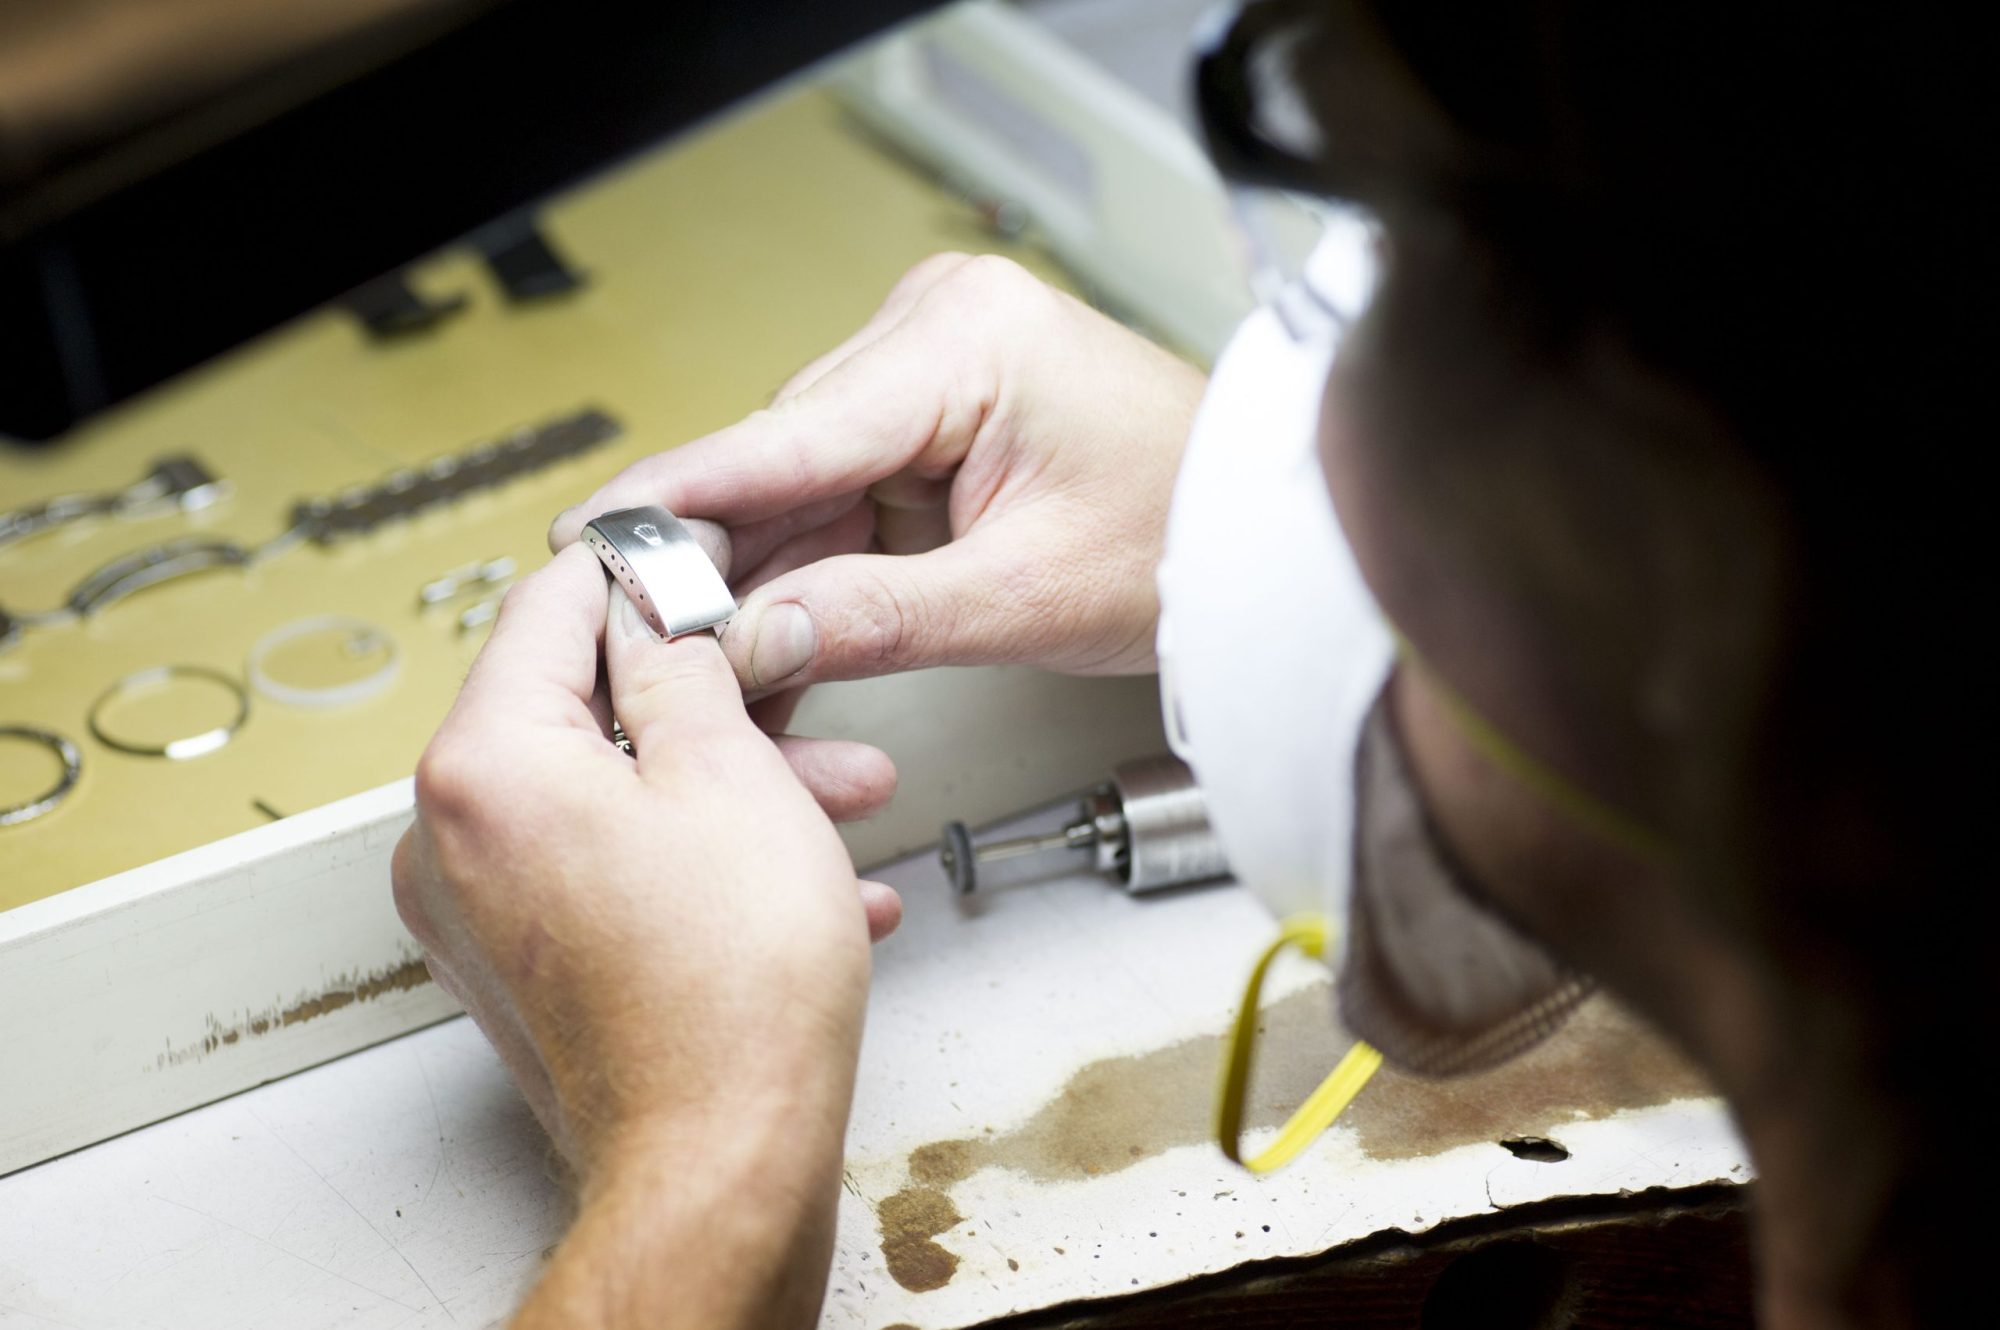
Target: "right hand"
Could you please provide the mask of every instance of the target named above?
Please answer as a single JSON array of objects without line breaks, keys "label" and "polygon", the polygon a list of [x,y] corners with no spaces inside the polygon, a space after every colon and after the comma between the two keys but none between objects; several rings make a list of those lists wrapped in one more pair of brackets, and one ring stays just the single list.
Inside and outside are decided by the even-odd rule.
[{"label": "right hand", "polygon": [[604,510],[654,503],[728,528],[740,610],[722,640],[745,693],[756,697],[818,681],[861,678],[937,665],[1028,663],[1081,675],[1152,670],[1158,605],[1154,578],[1175,474],[1204,381],[1199,371],[1002,258],[938,255],[911,269],[861,331],[788,381],[769,407],[728,428],[633,465],[553,523],[549,541],[556,550],[578,539],[584,522]]}]

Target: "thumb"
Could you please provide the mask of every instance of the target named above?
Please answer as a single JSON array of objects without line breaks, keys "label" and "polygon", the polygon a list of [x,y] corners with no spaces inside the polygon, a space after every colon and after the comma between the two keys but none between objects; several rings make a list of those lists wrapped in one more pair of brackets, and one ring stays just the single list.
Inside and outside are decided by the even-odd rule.
[{"label": "thumb", "polygon": [[666,642],[653,633],[623,591],[614,585],[606,588],[611,599],[606,636],[605,661],[613,711],[632,744],[642,772],[677,752],[700,751],[705,745],[755,731],[748,718],[739,686],[715,639],[703,632]]},{"label": "thumb", "polygon": [[860,679],[940,665],[990,664],[1031,658],[1049,627],[1024,588],[1032,584],[1031,564],[995,557],[976,536],[918,555],[853,554],[829,557],[782,575],[756,589],[722,633],[723,649],[745,693],[753,697],[818,681]]}]

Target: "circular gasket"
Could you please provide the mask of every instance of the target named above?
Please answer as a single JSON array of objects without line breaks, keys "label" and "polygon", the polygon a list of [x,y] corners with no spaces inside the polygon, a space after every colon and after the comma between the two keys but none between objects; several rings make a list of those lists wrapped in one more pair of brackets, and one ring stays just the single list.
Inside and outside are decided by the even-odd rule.
[{"label": "circular gasket", "polygon": [[51,788],[26,802],[0,808],[0,827],[13,826],[39,818],[52,810],[68,796],[80,779],[82,767],[81,751],[74,742],[61,735],[35,727],[19,725],[0,725],[0,739],[15,738],[41,744],[54,752],[63,765],[63,773]]},{"label": "circular gasket", "polygon": [[[330,708],[358,703],[384,690],[396,679],[400,664],[400,651],[393,637],[385,630],[365,620],[346,615],[330,614],[301,618],[267,633],[252,646],[246,662],[246,676],[252,689],[282,704],[308,708]],[[348,683],[322,688],[303,688],[272,679],[263,666],[274,649],[317,632],[347,631],[359,639],[387,647],[389,657],[379,669]]]},{"label": "circular gasket", "polygon": [[[92,736],[109,748],[132,755],[182,760],[203,756],[226,745],[247,721],[250,705],[249,693],[230,676],[208,667],[179,664],[168,664],[141,669],[120,679],[97,698],[88,712],[88,723]],[[134,742],[116,737],[100,722],[101,713],[108,704],[131,693],[169,682],[175,679],[194,679],[224,687],[235,700],[237,708],[234,717],[225,723],[197,733],[156,744]]]}]

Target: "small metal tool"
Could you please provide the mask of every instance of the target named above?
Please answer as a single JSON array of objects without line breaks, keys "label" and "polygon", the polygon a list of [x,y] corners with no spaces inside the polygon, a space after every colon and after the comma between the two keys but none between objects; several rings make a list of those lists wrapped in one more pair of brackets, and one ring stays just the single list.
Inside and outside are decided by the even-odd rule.
[{"label": "small metal tool", "polygon": [[1058,852],[1088,852],[1094,870],[1115,876],[1127,892],[1135,894],[1222,878],[1230,873],[1226,859],[1209,823],[1202,794],[1186,764],[1166,754],[1123,763],[1114,769],[1112,780],[1083,795],[1076,819],[1059,830],[1044,835],[976,844],[963,821],[945,824],[939,858],[957,893],[967,896],[977,890],[979,865],[1034,855]]},{"label": "small metal tool", "polygon": [[584,526],[583,538],[655,633],[667,639],[721,626],[735,614],[737,605],[718,569],[685,526],[664,507],[652,506],[615,510],[601,514]]}]

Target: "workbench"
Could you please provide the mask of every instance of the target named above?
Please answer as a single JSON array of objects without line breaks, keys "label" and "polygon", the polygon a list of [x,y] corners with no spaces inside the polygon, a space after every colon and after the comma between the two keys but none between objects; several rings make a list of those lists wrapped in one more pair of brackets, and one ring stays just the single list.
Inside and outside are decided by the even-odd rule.
[{"label": "workbench", "polygon": [[[1343,1307],[1347,1324],[1529,1326],[1514,1298],[1561,1304],[1571,1326],[1644,1323],[1749,1324],[1740,1194],[1748,1164],[1724,1110],[1676,1053],[1600,998],[1536,1053],[1487,1076],[1433,1084],[1380,1072],[1335,1127],[1290,1169],[1259,1179],[1225,1161],[1208,1134],[1221,1031],[1271,920],[1249,894],[1227,884],[1134,899],[1085,872],[959,901],[931,857],[922,853],[878,873],[905,895],[904,926],[879,948],[840,1206],[838,1243],[822,1325],[846,1330],[987,1325],[1287,1325]],[[534,1280],[568,1221],[569,1203],[548,1144],[478,1031],[461,1017],[0,1180],[0,1326],[14,1327],[417,1327],[496,1324]],[[1267,1133],[1342,1051],[1323,971],[1303,960],[1280,970],[1269,993],[1253,1121]],[[1053,826],[1062,809],[1007,830]],[[1475,1320],[1439,1319],[1469,1303]]]},{"label": "workbench", "polygon": [[[944,248],[1004,252],[1056,282],[1062,275],[1030,244],[993,233],[972,203],[880,149],[818,82],[787,86],[540,209],[541,231],[588,278],[581,289],[522,306],[501,298],[477,257],[458,249],[413,264],[407,280],[432,299],[463,298],[461,311],[430,329],[380,339],[344,308],[326,308],[90,422],[54,448],[0,447],[0,508],[130,483],[163,454],[190,452],[231,485],[227,499],[195,512],[80,521],[0,549],[0,606],[46,610],[106,560],[174,538],[261,544],[282,530],[295,501],[425,469],[431,459],[593,406],[619,422],[615,438],[506,484],[323,547],[307,540],[265,561],[154,586],[81,621],[32,627],[0,652],[0,726],[33,725],[76,742],[81,778],[52,812],[0,830],[0,1174],[438,1020],[454,1007],[428,979],[385,891],[387,854],[410,814],[410,772],[485,636],[457,618],[496,585],[426,608],[417,590],[452,568],[505,556],[524,573],[545,561],[547,521],[628,463],[743,417],[808,360],[857,329],[908,266]],[[939,671],[814,689],[794,722],[801,733],[869,739],[898,762],[905,792],[885,814],[845,829],[857,862],[873,865],[931,840],[946,817],[986,820],[1104,776],[1112,764],[1160,744],[1157,693],[1146,680],[1066,679],[1013,667]],[[361,619],[400,653],[389,687],[345,706],[301,708],[257,693],[239,732],[215,750],[181,762],[113,750],[87,727],[95,701],[133,673],[173,665],[240,680],[264,634],[327,613]],[[62,769],[47,751],[16,738],[0,744],[0,807],[33,797]],[[193,733],[228,717],[216,687],[161,690],[160,736]],[[306,664],[343,670],[336,634]]]},{"label": "workbench", "polygon": [[[339,311],[324,311],[95,423],[58,450],[0,458],[10,500],[130,478],[156,452],[189,447],[227,472],[237,491],[193,525],[205,534],[266,538],[284,505],[593,401],[611,408],[627,432],[593,457],[339,551],[303,550],[256,573],[158,589],[90,624],[34,633],[0,662],[6,712],[75,730],[92,697],[125,670],[173,657],[235,670],[257,634],[308,608],[395,624],[407,654],[395,692],[324,716],[261,704],[243,738],[212,758],[167,769],[92,749],[75,800],[0,846],[0,1167],[12,1167],[269,1079],[269,1083],[0,1178],[0,1327],[446,1326],[502,1321],[565,1230],[569,1204],[548,1145],[479,1034],[430,983],[389,910],[384,859],[409,812],[406,774],[479,642],[410,603],[421,581],[463,561],[505,553],[532,567],[547,517],[621,464],[742,415],[796,367],[858,325],[904,266],[939,247],[997,249],[1063,281],[1034,247],[980,228],[974,204],[875,150],[824,92],[796,86],[546,208],[544,230],[593,277],[582,293],[538,309],[499,306],[468,255],[434,255],[409,274],[427,296],[472,292],[472,308],[433,336],[377,345]],[[1723,1109],[1673,1051],[1600,999],[1536,1054],[1489,1076],[1435,1085],[1380,1073],[1333,1130],[1290,1169],[1260,1180],[1224,1161],[1208,1134],[1221,1031],[1272,922],[1249,895],[1226,885],[1135,899],[1084,873],[955,900],[927,849],[873,873],[905,892],[906,923],[878,954],[824,1323],[831,1327],[1290,1325],[1307,1318],[1428,1327],[1747,1322],[1742,1199],[1748,1164]],[[997,669],[816,689],[800,715],[807,730],[880,743],[903,765],[906,788],[889,815],[848,833],[859,863],[917,846],[946,814],[982,818],[1073,786],[1159,743],[1150,681],[1071,680]],[[1268,1133],[1343,1051],[1323,971],[1301,960],[1275,973],[1251,1121]],[[38,608],[96,562],[99,539],[138,545],[152,530],[95,527],[19,549],[0,571],[0,600]]]}]

